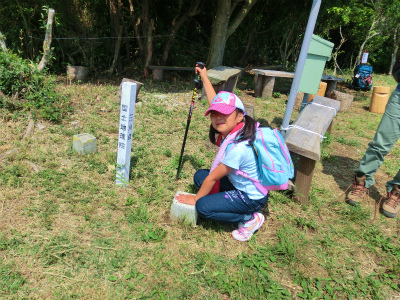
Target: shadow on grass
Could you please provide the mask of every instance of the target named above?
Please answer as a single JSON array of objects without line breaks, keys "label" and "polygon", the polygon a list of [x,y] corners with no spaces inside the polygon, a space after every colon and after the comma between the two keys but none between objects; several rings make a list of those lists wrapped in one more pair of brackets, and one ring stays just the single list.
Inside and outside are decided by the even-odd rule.
[{"label": "shadow on grass", "polygon": [[224,223],[217,221],[203,219],[199,217],[197,225],[202,227],[207,230],[211,230],[216,232],[219,233],[226,232],[230,232],[238,228],[237,225],[238,224],[228,223]]},{"label": "shadow on grass", "polygon": [[[343,193],[353,182],[354,176],[354,171],[359,167],[359,161],[346,157],[333,155],[328,158],[322,160],[323,169],[322,173],[333,176],[334,179]],[[374,199],[377,203],[382,196],[376,187],[372,186],[370,189],[370,197]]]},{"label": "shadow on grass", "polygon": [[190,163],[192,166],[196,171],[204,167],[204,162],[201,158],[200,160],[196,155],[183,155],[181,165],[181,169],[183,169],[183,167],[186,162],[190,162]]},{"label": "shadow on grass", "polygon": [[[256,118],[256,120],[255,121],[260,123],[260,127],[271,127],[270,123],[265,119],[263,118]],[[274,120],[273,123],[275,120],[274,118]]]}]

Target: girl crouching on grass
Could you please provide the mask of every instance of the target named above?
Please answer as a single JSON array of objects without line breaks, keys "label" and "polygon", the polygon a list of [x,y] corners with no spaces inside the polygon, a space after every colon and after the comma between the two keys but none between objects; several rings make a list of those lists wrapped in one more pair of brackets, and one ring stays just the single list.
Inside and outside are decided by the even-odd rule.
[{"label": "girl crouching on grass", "polygon": [[[252,179],[261,180],[257,167],[257,159],[251,144],[255,140],[256,126],[255,122],[251,117],[247,116],[242,102],[235,94],[227,92],[220,92],[216,94],[207,76],[206,69],[195,68],[200,73],[210,106],[205,115],[210,115],[211,124],[209,134],[210,141],[220,147],[217,155],[210,170],[198,170],[194,176],[194,184],[199,190],[196,195],[179,194],[176,198],[178,202],[187,204],[194,205],[200,217],[228,223],[237,223],[239,228],[232,232],[233,238],[240,241],[248,241],[255,231],[261,227],[265,219],[263,215],[259,212],[267,202],[268,196],[259,191],[251,180],[235,173],[235,170],[240,170],[248,174]],[[219,134],[217,141],[215,139],[215,133]]]}]

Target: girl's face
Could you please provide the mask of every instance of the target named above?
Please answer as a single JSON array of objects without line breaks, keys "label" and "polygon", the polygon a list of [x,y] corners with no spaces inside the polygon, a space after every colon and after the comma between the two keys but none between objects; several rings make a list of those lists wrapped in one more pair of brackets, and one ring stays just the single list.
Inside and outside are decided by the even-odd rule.
[{"label": "girl's face", "polygon": [[221,133],[225,137],[229,134],[236,125],[243,121],[243,113],[236,110],[235,111],[228,115],[226,115],[216,111],[211,111],[210,114],[211,123],[214,129]]}]

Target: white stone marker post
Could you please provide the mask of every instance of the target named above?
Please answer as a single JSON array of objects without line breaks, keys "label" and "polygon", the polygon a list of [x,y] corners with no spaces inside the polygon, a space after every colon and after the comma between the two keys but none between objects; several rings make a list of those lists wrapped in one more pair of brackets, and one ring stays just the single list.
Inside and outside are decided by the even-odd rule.
[{"label": "white stone marker post", "polygon": [[131,153],[132,137],[134,118],[135,104],[137,96],[137,84],[133,82],[123,82],[122,87],[121,97],[120,116],[119,128],[118,149],[117,161],[116,176],[116,184],[120,186],[125,186],[129,183],[130,163]]}]

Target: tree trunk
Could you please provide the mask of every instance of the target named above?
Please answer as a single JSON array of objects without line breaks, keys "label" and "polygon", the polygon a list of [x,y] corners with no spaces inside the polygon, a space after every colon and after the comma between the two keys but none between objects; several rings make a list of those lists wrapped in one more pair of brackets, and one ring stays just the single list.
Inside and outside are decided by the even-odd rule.
[{"label": "tree trunk", "polygon": [[202,11],[198,8],[198,7],[200,3],[200,0],[194,0],[192,3],[191,7],[186,12],[175,17],[173,21],[172,22],[172,32],[164,48],[162,60],[162,64],[166,63],[168,58],[169,52],[175,39],[175,34],[180,28],[189,18],[194,16]]},{"label": "tree trunk", "polygon": [[144,48],[142,40],[140,37],[140,31],[139,29],[141,21],[141,18],[139,17],[136,19],[134,15],[134,7],[132,1],[133,0],[129,0],[129,6],[130,18],[132,22],[133,25],[134,23],[134,31],[136,38],[136,40],[138,44],[138,49],[140,49],[133,54],[136,55],[137,55],[143,52],[144,50]]},{"label": "tree trunk", "polygon": [[45,68],[50,58],[51,54],[52,31],[52,27],[55,13],[54,9],[49,9],[48,14],[48,19],[46,29],[46,34],[44,42],[43,47],[44,52],[41,60],[38,66],[38,70],[41,71]]},{"label": "tree trunk", "polygon": [[152,37],[152,32],[154,24],[154,20],[152,19],[151,18],[150,25],[148,28],[147,43],[147,54],[145,62],[144,71],[144,75],[147,79],[149,76],[148,66],[150,65],[152,57],[153,50]]},{"label": "tree trunk", "polygon": [[122,36],[121,16],[121,14],[122,4],[120,0],[118,0],[118,4],[113,0],[109,0],[110,6],[111,24],[112,30],[117,36],[117,40],[115,44],[114,52],[114,56],[112,64],[110,68],[107,72],[110,76],[113,73],[118,63]]},{"label": "tree trunk", "polygon": [[391,62],[388,74],[392,74],[392,69],[394,65],[397,60],[397,55],[399,47],[400,39],[400,35],[398,31],[400,26],[398,25],[397,25],[394,32],[393,43],[393,51],[391,57]]},{"label": "tree trunk", "polygon": [[114,56],[112,64],[110,68],[107,73],[110,75],[113,73],[118,63],[119,53],[121,44],[122,36],[122,27],[120,27],[120,32],[119,30],[117,41],[115,47]]},{"label": "tree trunk", "polygon": [[339,51],[343,44],[347,39],[343,37],[342,30],[341,31],[341,26],[339,26],[339,30],[341,38],[339,45],[337,46],[332,54],[332,58],[334,62],[333,76],[334,75],[336,76],[337,71],[336,73],[337,67],[341,68],[338,65],[337,61],[337,57],[339,53]]},{"label": "tree trunk", "polygon": [[358,54],[355,61],[355,65],[353,67],[353,71],[357,65],[360,64],[362,54],[365,46],[368,41],[372,38],[380,34],[380,31],[373,32],[374,28],[375,29],[377,22],[378,21],[374,20],[371,25],[367,33],[367,35],[360,47],[359,50]]},{"label": "tree trunk", "polygon": [[295,30],[295,28],[293,28],[297,25],[293,25],[291,29],[287,32],[286,31],[284,39],[281,42],[279,46],[282,62],[282,69],[285,70],[287,69],[287,62],[293,50],[294,52],[294,41],[292,41],[292,36]]},{"label": "tree trunk", "polygon": [[[32,31],[29,25],[30,25],[30,22],[28,22],[24,14],[23,8],[21,6],[18,0],[15,0],[18,6],[19,12],[24,24],[27,36],[31,36],[32,35]],[[35,57],[34,52],[34,48],[33,50],[31,46],[30,48],[28,43],[28,49],[27,47],[26,51],[29,57],[29,53],[32,60]],[[20,50],[21,52],[23,51],[22,46],[22,42]],[[21,34],[22,36],[22,31]]]},{"label": "tree trunk", "polygon": [[251,45],[254,40],[255,34],[256,34],[256,30],[255,27],[252,27],[248,35],[246,45],[243,54],[241,55],[240,64],[238,65],[243,66],[244,66],[246,62],[246,58],[248,57],[248,53]]},{"label": "tree trunk", "polygon": [[229,37],[237,28],[243,20],[257,0],[248,0],[243,3],[241,9],[236,10],[239,11],[233,19],[232,15],[239,1],[229,0],[218,0],[217,10],[215,19],[214,18],[209,51],[207,62],[208,68],[212,68],[221,65],[223,60],[224,52],[227,40]]},{"label": "tree trunk", "polygon": [[1,48],[4,52],[7,51],[6,43],[5,43],[4,39],[5,39],[2,33],[1,32],[0,30],[0,44]]}]

